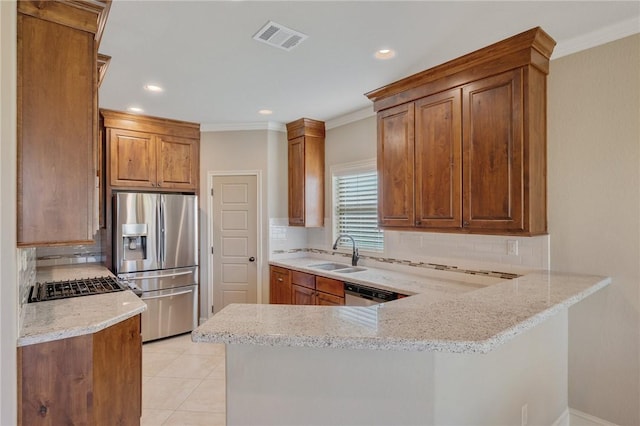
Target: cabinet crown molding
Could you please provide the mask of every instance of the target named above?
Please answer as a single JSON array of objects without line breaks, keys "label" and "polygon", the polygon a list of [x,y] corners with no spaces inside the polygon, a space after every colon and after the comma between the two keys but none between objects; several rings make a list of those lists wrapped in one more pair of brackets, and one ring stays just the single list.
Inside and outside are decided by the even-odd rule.
[{"label": "cabinet crown molding", "polygon": [[41,0],[19,0],[17,3],[17,9],[20,13],[53,22],[83,31],[89,32],[95,35],[96,45],[96,49],[98,47],[105,27],[112,0],[68,0],[66,1],[54,0],[45,1]]},{"label": "cabinet crown molding", "polygon": [[[529,30],[421,72],[412,75],[380,88],[376,89],[365,94],[373,103],[376,111],[404,102],[419,98],[431,93],[435,93],[445,88],[468,83],[479,78],[527,65],[531,65],[541,70],[544,74],[548,74],[548,62],[556,43],[542,28],[536,27]],[[404,92],[426,86],[427,91],[423,90],[413,95]],[[386,102],[387,99],[396,95],[402,98],[397,102]]]},{"label": "cabinet crown molding", "polygon": [[135,114],[131,114],[123,112],[105,109],[100,109],[100,113],[104,121],[104,127],[138,131],[151,133],[190,138],[193,139],[200,139],[200,124],[198,123]]},{"label": "cabinet crown molding", "polygon": [[297,120],[286,124],[288,141],[289,140],[302,136],[310,136],[324,138],[325,136],[325,124],[323,121],[315,120],[308,118],[301,118]]}]

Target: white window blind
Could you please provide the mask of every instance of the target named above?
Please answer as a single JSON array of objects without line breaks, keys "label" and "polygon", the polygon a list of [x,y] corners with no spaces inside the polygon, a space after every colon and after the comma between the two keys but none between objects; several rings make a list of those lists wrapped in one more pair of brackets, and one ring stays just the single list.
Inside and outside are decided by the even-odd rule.
[{"label": "white window blind", "polygon": [[[356,173],[334,175],[334,185],[335,227],[336,237],[340,234],[348,234],[354,238],[359,249],[374,251],[383,251],[384,235],[379,229],[377,225],[377,171],[361,171]],[[351,248],[351,242],[347,239],[342,239],[338,242],[340,247]]]}]

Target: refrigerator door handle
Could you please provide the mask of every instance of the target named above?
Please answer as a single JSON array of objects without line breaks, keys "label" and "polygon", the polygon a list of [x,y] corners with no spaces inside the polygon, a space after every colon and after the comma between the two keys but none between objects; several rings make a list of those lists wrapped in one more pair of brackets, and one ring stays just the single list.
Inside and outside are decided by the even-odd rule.
[{"label": "refrigerator door handle", "polygon": [[187,271],[183,272],[179,272],[167,274],[159,274],[161,275],[146,276],[132,277],[124,278],[128,281],[151,279],[180,276],[191,274],[194,272],[192,271]]},{"label": "refrigerator door handle", "polygon": [[160,219],[159,224],[161,252],[161,257],[162,267],[165,268],[166,246],[165,221],[165,199],[164,195],[160,195],[159,204],[160,202]]},{"label": "refrigerator door handle", "polygon": [[161,295],[148,297],[141,297],[141,300],[148,300],[157,299],[175,296],[191,293],[193,292],[193,288],[189,290],[179,292]]},{"label": "refrigerator door handle", "polygon": [[162,210],[161,198],[157,200],[156,209],[156,221],[157,225],[156,234],[156,253],[160,268],[164,267],[162,248],[163,246],[163,236],[161,231],[162,227]]}]

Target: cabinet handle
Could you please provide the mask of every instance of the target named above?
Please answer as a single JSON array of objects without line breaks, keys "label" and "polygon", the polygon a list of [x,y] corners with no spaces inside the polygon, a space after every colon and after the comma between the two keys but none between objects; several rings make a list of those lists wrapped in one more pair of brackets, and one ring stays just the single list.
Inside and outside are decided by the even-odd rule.
[{"label": "cabinet handle", "polygon": [[468,221],[464,221],[463,224],[464,227],[469,226],[470,223]]},{"label": "cabinet handle", "polygon": [[278,278],[277,281],[279,282],[283,282],[283,278]]}]

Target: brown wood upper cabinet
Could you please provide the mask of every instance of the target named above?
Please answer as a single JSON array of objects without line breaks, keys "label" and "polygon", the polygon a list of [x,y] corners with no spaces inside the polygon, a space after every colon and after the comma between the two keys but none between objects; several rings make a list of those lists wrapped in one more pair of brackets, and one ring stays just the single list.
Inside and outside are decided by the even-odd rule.
[{"label": "brown wood upper cabinet", "polygon": [[112,188],[146,189],[151,190],[197,192],[199,177],[199,147],[200,135],[199,124],[167,119],[136,115],[101,109],[105,131],[108,181]]},{"label": "brown wood upper cabinet", "polygon": [[446,232],[531,235],[547,233],[546,206],[546,80],[549,58],[556,42],[541,29],[535,28],[505,40],[368,93],[377,112],[378,132],[379,220],[381,227],[393,229],[419,229]]},{"label": "brown wood upper cabinet", "polygon": [[94,201],[96,190],[97,102],[97,47],[111,1],[79,1],[67,2],[17,1],[17,56],[18,60],[17,97],[18,146],[17,161],[17,246],[35,246],[91,243],[98,226]]},{"label": "brown wood upper cabinet", "polygon": [[289,226],[322,227],[324,223],[324,147],[325,130],[324,122],[303,118],[287,124],[288,146],[288,202]]}]

